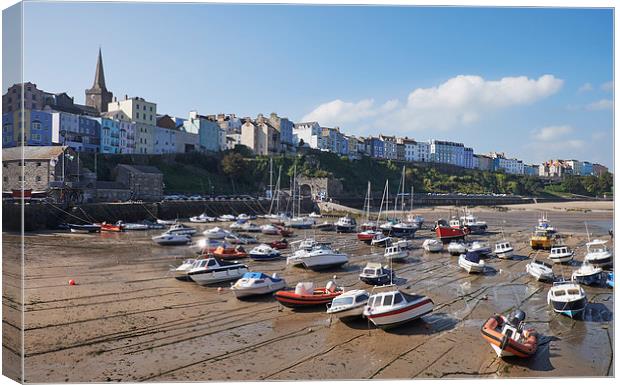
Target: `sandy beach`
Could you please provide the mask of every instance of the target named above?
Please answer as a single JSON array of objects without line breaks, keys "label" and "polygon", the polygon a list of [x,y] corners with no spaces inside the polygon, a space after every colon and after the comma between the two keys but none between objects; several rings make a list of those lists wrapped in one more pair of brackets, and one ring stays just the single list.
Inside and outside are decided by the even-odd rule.
[{"label": "sandy beach", "polygon": [[[468,237],[493,243],[504,236],[514,244],[516,256],[511,260],[489,259],[486,274],[469,276],[448,253],[426,254],[420,247],[424,239],[435,237],[428,228],[416,233],[414,254],[405,263],[393,264],[402,290],[428,295],[435,303],[434,311],[422,319],[389,331],[373,328],[364,320],[345,323],[326,315],[324,307],[311,311],[295,311],[282,307],[270,296],[247,301],[237,300],[224,283],[221,290],[174,279],[168,269],[193,253],[185,246],[159,247],[149,239],[158,231],[87,235],[64,232],[27,233],[25,239],[25,382],[272,380],[455,378],[483,377],[613,376],[613,290],[605,287],[585,287],[589,303],[582,321],[555,314],[545,301],[550,284],[536,281],[524,271],[531,257],[546,258],[546,252],[532,252],[527,241],[542,209],[548,211],[548,217],[577,254],[571,265],[554,265],[555,275],[568,277],[582,262],[587,238],[584,224],[587,220],[591,236],[609,240],[608,230],[613,222],[613,202],[578,202],[507,206],[503,208],[473,208],[474,213],[489,224],[489,233]],[[369,261],[384,262],[383,249],[371,247],[355,239],[355,234],[306,231],[306,235],[329,241],[349,256],[349,263],[339,269],[319,273],[288,266],[284,260],[260,262],[245,260],[252,271],[281,274],[291,287],[300,281],[312,281],[322,286],[336,274],[338,283],[348,288],[371,288],[357,280],[360,269]],[[537,354],[529,359],[499,359],[480,335],[480,327],[492,314],[508,312],[519,307],[527,314],[526,323],[540,334]],[[9,309],[19,304],[19,234],[3,234],[5,328],[19,325],[19,319]],[[425,217],[427,225],[448,214],[449,207],[414,210]],[[16,363],[17,341],[8,336],[3,342],[5,362]],[[260,235],[258,239],[272,241],[278,237]],[[296,239],[304,237],[304,231],[296,231]],[[68,286],[69,279],[77,281],[75,286]],[[211,226],[198,225],[199,231]]]}]

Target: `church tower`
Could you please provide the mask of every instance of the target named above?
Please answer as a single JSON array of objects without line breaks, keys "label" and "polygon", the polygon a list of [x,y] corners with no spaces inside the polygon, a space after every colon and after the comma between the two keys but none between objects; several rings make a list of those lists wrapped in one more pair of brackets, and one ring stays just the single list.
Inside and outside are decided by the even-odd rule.
[{"label": "church tower", "polygon": [[88,106],[94,107],[100,112],[106,112],[107,110],[108,103],[112,102],[112,92],[108,91],[105,84],[105,79],[101,52],[100,48],[98,57],[94,82],[92,87],[85,91],[86,98],[85,103]]}]

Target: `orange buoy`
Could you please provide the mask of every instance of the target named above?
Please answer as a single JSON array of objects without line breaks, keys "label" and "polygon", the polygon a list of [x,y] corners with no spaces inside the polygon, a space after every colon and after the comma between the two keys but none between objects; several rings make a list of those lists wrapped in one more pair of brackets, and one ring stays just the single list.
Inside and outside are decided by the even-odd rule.
[{"label": "orange buoy", "polygon": [[68,284],[72,286],[75,285],[75,281],[72,279],[70,279],[68,283],[70,283]]}]

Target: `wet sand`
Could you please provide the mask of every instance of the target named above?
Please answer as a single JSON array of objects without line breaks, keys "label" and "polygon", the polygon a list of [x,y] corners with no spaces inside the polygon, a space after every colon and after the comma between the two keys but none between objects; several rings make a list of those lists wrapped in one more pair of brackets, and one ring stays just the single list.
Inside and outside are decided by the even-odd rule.
[{"label": "wet sand", "polygon": [[[613,376],[613,290],[603,287],[585,287],[590,302],[582,321],[555,314],[545,302],[549,284],[537,282],[525,272],[525,266],[534,255],[527,242],[539,212],[523,209],[510,209],[506,212],[490,209],[474,211],[489,224],[489,234],[469,237],[493,242],[501,238],[501,227],[518,255],[512,260],[488,259],[489,271],[482,275],[469,275],[458,268],[457,259],[446,252],[426,255],[420,247],[424,239],[435,235],[427,229],[416,233],[416,248],[405,263],[394,264],[400,288],[430,296],[435,304],[434,312],[412,323],[387,331],[370,327],[366,321],[344,322],[327,316],[322,308],[301,312],[282,307],[270,296],[248,301],[238,301],[224,283],[221,293],[214,287],[200,287],[196,283],[176,281],[167,270],[193,253],[186,247],[158,247],[149,238],[158,232],[86,235],[50,232],[26,235],[25,272],[25,381],[34,382],[238,380],[359,379],[507,377]],[[307,280],[323,286],[335,273],[338,284],[350,288],[368,288],[356,278],[367,261],[385,262],[381,250],[356,241],[355,235],[316,231],[316,238],[333,241],[334,246],[349,254],[350,262],[341,269],[319,273],[286,266],[284,260],[264,262],[245,261],[253,271],[278,272],[290,286]],[[480,326],[490,315],[521,307],[527,314],[526,322],[541,335],[537,354],[530,359],[499,359],[480,335]],[[613,211],[601,210],[587,212],[551,210],[547,216],[566,238],[566,244],[576,249],[576,260],[582,262],[586,240],[584,222],[589,221],[591,234],[607,240]],[[19,249],[19,236],[4,233],[5,277],[4,309],[18,302],[19,271],[15,255]],[[428,223],[448,213],[439,208],[421,210]],[[554,265],[555,274],[570,277],[578,262],[568,266]],[[5,360],[14,360],[9,349],[16,341],[4,341]],[[5,317],[5,326],[20,322]],[[260,240],[273,240],[278,238],[260,235]],[[75,279],[77,286],[68,286],[68,280]],[[303,237],[304,231],[296,231],[297,238]]]}]

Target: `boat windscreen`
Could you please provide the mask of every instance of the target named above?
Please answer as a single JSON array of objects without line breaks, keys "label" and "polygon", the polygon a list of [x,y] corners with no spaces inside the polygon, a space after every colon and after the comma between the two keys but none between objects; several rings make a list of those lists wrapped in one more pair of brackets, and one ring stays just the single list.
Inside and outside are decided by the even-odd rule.
[{"label": "boat windscreen", "polygon": [[347,297],[338,296],[340,297],[336,297],[332,302],[332,307],[345,305],[349,305],[353,304],[354,298],[355,297],[349,296],[345,296]]}]

